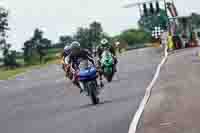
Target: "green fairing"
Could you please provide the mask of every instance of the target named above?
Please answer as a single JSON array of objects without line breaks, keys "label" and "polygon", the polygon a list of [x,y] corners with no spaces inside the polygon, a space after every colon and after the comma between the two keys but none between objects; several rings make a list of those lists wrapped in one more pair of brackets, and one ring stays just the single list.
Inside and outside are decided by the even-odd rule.
[{"label": "green fairing", "polygon": [[107,73],[112,73],[113,69],[112,71],[113,62],[113,58],[111,53],[110,52],[106,52],[106,50],[102,55],[101,63],[104,69],[104,72]]}]

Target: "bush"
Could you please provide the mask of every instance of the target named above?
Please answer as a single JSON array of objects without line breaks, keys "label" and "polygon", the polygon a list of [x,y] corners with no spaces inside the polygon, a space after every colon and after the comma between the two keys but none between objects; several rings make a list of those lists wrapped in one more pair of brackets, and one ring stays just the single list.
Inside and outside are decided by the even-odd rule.
[{"label": "bush", "polygon": [[144,31],[145,30],[129,29],[131,30],[127,30],[122,33],[121,34],[119,37],[120,39],[125,41],[129,44],[128,45],[132,46],[133,45],[143,44],[151,41],[151,34]]},{"label": "bush", "polygon": [[15,68],[20,66],[19,65],[16,60],[16,51],[9,51],[8,53],[4,55],[4,59],[3,60],[4,66],[11,68]]},{"label": "bush", "polygon": [[30,55],[24,55],[24,61],[26,65],[36,65],[40,63],[39,60],[40,58],[36,50],[32,50]]},{"label": "bush", "polygon": [[46,63],[50,61],[52,61],[58,59],[58,57],[56,56],[47,56],[49,57],[45,57],[44,62]]}]

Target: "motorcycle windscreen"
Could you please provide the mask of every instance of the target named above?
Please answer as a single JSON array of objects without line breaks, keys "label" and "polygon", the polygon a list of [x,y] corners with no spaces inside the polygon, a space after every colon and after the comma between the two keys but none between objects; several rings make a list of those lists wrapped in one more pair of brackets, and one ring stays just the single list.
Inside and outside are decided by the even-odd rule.
[{"label": "motorcycle windscreen", "polygon": [[81,69],[78,74],[79,80],[82,81],[87,80],[91,80],[95,78],[96,78],[97,75],[97,71],[95,67],[91,67],[86,69]]}]

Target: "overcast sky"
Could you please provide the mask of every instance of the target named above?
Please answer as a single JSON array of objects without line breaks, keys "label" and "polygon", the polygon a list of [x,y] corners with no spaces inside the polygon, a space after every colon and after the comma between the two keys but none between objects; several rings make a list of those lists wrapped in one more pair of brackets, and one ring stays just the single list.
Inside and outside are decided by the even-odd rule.
[{"label": "overcast sky", "polygon": [[[101,22],[105,31],[112,35],[118,34],[122,31],[128,28],[136,27],[139,14],[137,8],[124,9],[122,6],[130,2],[136,2],[136,0],[1,0],[0,5],[3,5],[10,10],[9,22],[11,30],[9,34],[9,41],[13,44],[16,49],[20,49],[24,41],[30,38],[33,33],[33,30],[37,27],[42,28],[45,32],[45,36],[53,41],[57,41],[60,35],[72,34],[76,31],[77,27],[86,26],[90,23],[95,20]],[[180,15],[187,15],[191,12],[200,12],[200,0],[176,0],[175,2],[178,9]]]}]

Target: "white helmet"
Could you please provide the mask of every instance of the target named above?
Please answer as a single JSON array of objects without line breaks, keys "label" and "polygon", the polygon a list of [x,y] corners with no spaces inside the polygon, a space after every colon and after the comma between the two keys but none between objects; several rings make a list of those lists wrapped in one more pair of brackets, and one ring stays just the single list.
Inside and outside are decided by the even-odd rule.
[{"label": "white helmet", "polygon": [[71,43],[71,47],[72,49],[75,48],[80,48],[80,43],[77,41],[75,41]]},{"label": "white helmet", "polygon": [[108,43],[108,40],[104,38],[104,39],[101,40],[101,44],[105,45],[106,44]]},{"label": "white helmet", "polygon": [[64,47],[64,50],[65,54],[69,55],[71,51],[71,46],[67,45]]},{"label": "white helmet", "polygon": [[64,51],[67,51],[71,49],[71,46],[67,45],[64,47]]}]

